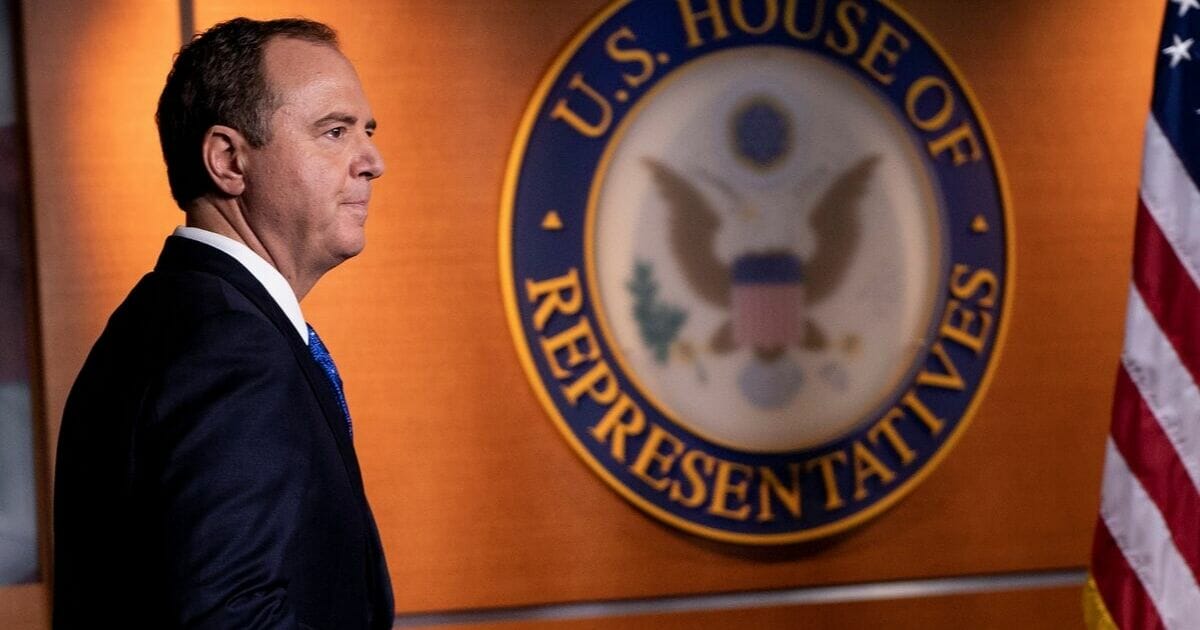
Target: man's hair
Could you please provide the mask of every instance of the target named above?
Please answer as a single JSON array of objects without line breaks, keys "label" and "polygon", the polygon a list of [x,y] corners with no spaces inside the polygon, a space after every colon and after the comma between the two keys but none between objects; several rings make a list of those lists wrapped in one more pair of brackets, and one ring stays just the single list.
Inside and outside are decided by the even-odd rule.
[{"label": "man's hair", "polygon": [[296,39],[338,48],[337,33],[325,24],[303,19],[281,19],[266,21],[237,18],[216,25],[186,44],[177,55],[159,100],[155,116],[172,195],[179,206],[185,209],[194,200],[212,190],[213,185],[203,161],[201,147],[205,134],[213,125],[224,125],[239,131],[253,147],[261,147],[271,139],[270,119],[279,102],[267,80],[263,61],[266,44],[276,37]]}]

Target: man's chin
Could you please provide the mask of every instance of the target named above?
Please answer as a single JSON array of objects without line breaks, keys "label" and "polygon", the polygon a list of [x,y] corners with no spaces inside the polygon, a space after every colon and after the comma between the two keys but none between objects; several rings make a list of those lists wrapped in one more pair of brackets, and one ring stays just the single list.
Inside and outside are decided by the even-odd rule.
[{"label": "man's chin", "polygon": [[365,234],[361,234],[351,242],[347,243],[344,249],[345,259],[348,259],[358,255],[365,249],[366,241]]},{"label": "man's chin", "polygon": [[365,242],[353,247],[346,247],[339,252],[340,262],[343,262],[352,258],[360,254],[365,249]]},{"label": "man's chin", "polygon": [[332,260],[332,266],[336,266],[358,255],[364,250],[366,241],[365,236],[361,234],[355,237],[340,240],[327,250]]}]

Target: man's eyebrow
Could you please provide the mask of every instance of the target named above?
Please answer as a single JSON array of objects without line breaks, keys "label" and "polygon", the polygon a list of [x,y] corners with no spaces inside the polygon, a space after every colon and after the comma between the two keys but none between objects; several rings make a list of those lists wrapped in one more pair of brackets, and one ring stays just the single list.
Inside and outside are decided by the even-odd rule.
[{"label": "man's eyebrow", "polygon": [[[330,123],[339,122],[351,126],[355,125],[359,119],[355,116],[351,114],[339,112],[333,112],[325,116],[313,123],[313,127],[322,127]],[[369,131],[373,131],[377,128],[377,123],[375,119],[370,119],[365,124],[365,128]]]}]

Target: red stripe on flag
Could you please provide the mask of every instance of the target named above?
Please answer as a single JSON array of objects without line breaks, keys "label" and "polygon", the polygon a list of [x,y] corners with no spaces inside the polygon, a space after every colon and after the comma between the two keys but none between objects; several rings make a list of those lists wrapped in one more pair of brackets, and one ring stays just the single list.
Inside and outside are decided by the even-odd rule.
[{"label": "red stripe on flag", "polygon": [[1200,522],[1200,497],[1177,452],[1123,366],[1119,369],[1113,407],[1112,437],[1129,468],[1163,515],[1176,547],[1194,576],[1200,576],[1200,536],[1196,536],[1196,527]]},{"label": "red stripe on flag", "polygon": [[1200,292],[1176,255],[1174,249],[1140,198],[1136,221],[1133,278],[1143,299],[1164,334],[1170,341],[1194,381],[1200,382],[1200,326],[1195,325],[1200,319]]},{"label": "red stripe on flag", "polygon": [[1092,559],[1092,573],[1099,592],[1111,617],[1118,628],[1146,630],[1163,629],[1164,625],[1136,574],[1132,570],[1102,519],[1098,519],[1093,542]]}]

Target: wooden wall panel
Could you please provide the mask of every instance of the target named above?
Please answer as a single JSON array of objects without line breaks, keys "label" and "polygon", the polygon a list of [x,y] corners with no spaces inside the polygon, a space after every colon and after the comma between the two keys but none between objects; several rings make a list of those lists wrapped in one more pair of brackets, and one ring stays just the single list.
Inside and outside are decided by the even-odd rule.
[{"label": "wooden wall panel", "polygon": [[43,357],[51,462],[65,396],[86,355],[112,311],[141,275],[152,267],[166,234],[184,218],[170,197],[153,118],[158,97],[180,39],[176,4],[108,0],[84,3],[61,1],[24,3],[28,115]]},{"label": "wooden wall panel", "polygon": [[[361,2],[362,16],[341,15],[335,6],[316,1],[260,4],[260,14],[297,13],[330,20],[341,30],[384,126],[379,138],[390,169],[378,187],[367,252],[319,286],[305,311],[331,322],[339,356],[346,355],[351,401],[365,425],[359,447],[393,568],[401,610],[430,610],[925,576],[1083,566],[1096,506],[1099,464],[1120,335],[1138,157],[1159,13],[1143,5],[1093,7],[1081,18],[1079,3],[909,1],[900,3],[937,37],[974,87],[1005,159],[1017,234],[1016,297],[1008,339],[992,389],[972,426],[941,469],[889,514],[836,540],[781,550],[744,550],[686,537],[640,514],[600,483],[569,451],[534,400],[513,357],[496,293],[495,246],[499,188],[516,121],[541,73],[568,38],[603,2],[410,3]],[[203,25],[240,11],[235,2],[198,2]]]},{"label": "wooden wall panel", "polygon": [[0,587],[0,627],[10,630],[44,630],[50,627],[48,589],[41,583]]},{"label": "wooden wall panel", "polygon": [[[904,6],[938,38],[975,88],[1007,163],[1018,242],[1017,290],[1009,337],[993,389],[963,441],[941,469],[890,514],[835,541],[777,551],[748,551],[691,539],[642,516],[606,488],[570,453],[532,397],[512,352],[496,289],[495,248],[499,189],[515,125],[544,67],[601,2],[361,2],[350,15],[329,1],[280,1],[256,4],[254,16],[297,14],[327,20],[340,30],[381,120],[380,144],[390,168],[375,192],[367,253],[326,278],[304,307],[329,333],[347,378],[359,428],[359,448],[394,573],[401,610],[430,610],[892,578],[1076,566],[1084,564],[1095,507],[1100,453],[1119,338],[1138,154],[1158,13],[1134,6],[1097,8],[1081,23],[1077,4],[903,2]],[[238,2],[198,1],[197,26],[202,27],[245,10]],[[1102,86],[1108,98],[1084,108],[1085,94]]]},{"label": "wooden wall panel", "polygon": [[874,630],[880,628],[891,630],[928,630],[936,628],[982,630],[1069,630],[1082,628],[1079,588],[1056,588],[1043,590],[964,594],[922,598],[729,610],[721,610],[546,621],[526,620],[514,622],[433,626],[442,630],[706,630],[757,630],[765,628],[803,628],[817,630]]},{"label": "wooden wall panel", "polygon": [[[108,315],[140,275],[152,265],[163,236],[182,218],[170,200],[152,118],[157,96],[179,40],[178,9],[173,3],[102,0],[88,3],[26,0],[22,4],[26,113],[29,130],[30,155],[42,355],[47,450],[40,460],[52,466],[58,423],[67,390]],[[45,583],[0,589],[0,627],[18,629],[49,628],[49,593]]]},{"label": "wooden wall panel", "polygon": [[[1086,560],[1123,313],[1140,144],[1161,9],[1157,3],[896,0],[941,43],[977,94],[1006,166],[1018,246],[1014,309],[992,388],[962,440],[940,468],[894,509],[862,527],[830,541],[776,550],[746,550],[687,537],[637,512],[599,481],[566,446],[531,393],[511,345],[500,299],[496,263],[498,207],[505,164],[519,118],[541,74],[574,31],[604,3],[600,0],[357,1],[352,9],[330,0],[270,0],[253,4],[253,17],[305,14],[338,27],[380,119],[379,143],[389,167],[372,200],[366,253],[329,274],[302,305],[338,358],[356,420],[356,442],[390,562],[400,611],[428,611],[1082,566]],[[173,3],[55,2],[26,3],[35,194],[50,436],[54,435],[66,390],[109,311],[152,263],[162,239],[179,220],[170,201],[152,125],[152,108],[179,37]],[[248,9],[233,0],[195,0],[200,29]]]}]

